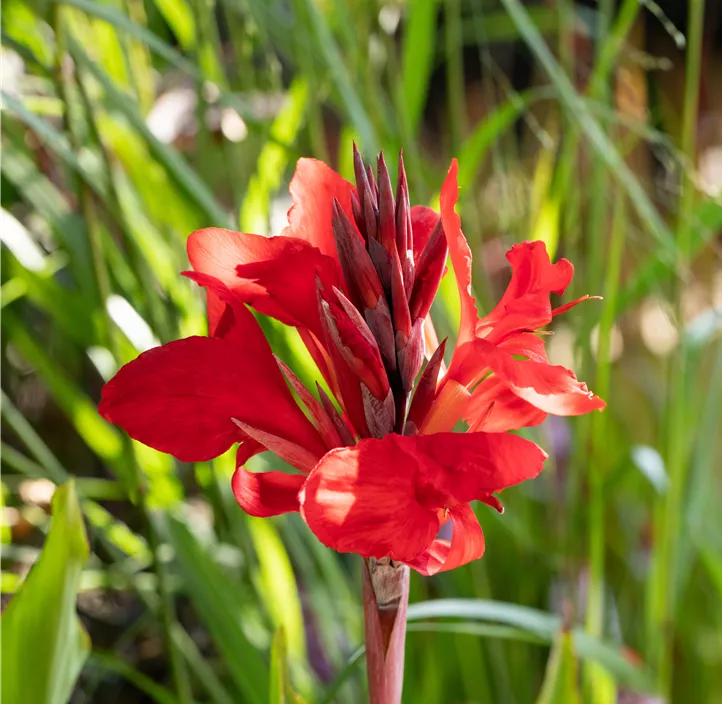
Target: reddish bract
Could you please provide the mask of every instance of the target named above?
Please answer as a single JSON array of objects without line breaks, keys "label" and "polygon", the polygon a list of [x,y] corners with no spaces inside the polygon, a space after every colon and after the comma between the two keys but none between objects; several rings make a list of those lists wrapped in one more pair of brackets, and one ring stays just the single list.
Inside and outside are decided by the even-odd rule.
[{"label": "reddish bract", "polygon": [[[268,238],[215,228],[196,231],[187,240],[192,271],[185,274],[207,289],[210,337],[191,337],[150,350],[122,368],[104,388],[99,412],[138,441],[187,461],[208,461],[240,442],[232,488],[240,506],[251,515],[263,517],[298,511],[321,542],[340,551],[403,562],[425,575],[455,568],[483,555],[485,538],[469,502],[478,500],[502,511],[496,492],[538,475],[547,455],[534,443],[505,431],[541,423],[547,414],[574,415],[605,407],[568,369],[548,364],[542,339],[533,333],[583,298],[552,310],[549,294],[562,294],[572,279],[573,267],[566,259],[552,264],[542,243],[522,243],[509,250],[512,278],[498,306],[480,318],[472,292],[472,257],[455,210],[458,195],[455,160],[440,192],[441,216],[423,206],[411,206],[402,159],[395,193],[382,155],[376,177],[355,151],[356,188],[319,161],[300,159],[290,188],[293,201],[288,226],[280,237]],[[317,400],[285,363],[275,359],[258,323],[248,307],[297,328],[332,396],[319,387]],[[447,370],[443,362],[446,340],[439,345],[429,314],[449,253],[459,289],[461,317],[459,335]],[[270,450],[298,471],[252,473],[243,466],[252,456]],[[451,542],[436,536],[447,520],[454,526]],[[449,433],[461,418],[468,423],[469,433]],[[417,384],[424,356],[430,359]]]}]

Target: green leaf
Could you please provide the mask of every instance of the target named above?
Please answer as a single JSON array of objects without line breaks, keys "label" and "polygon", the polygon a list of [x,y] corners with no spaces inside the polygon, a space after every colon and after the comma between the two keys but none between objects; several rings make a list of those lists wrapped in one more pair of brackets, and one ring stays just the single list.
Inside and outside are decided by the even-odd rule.
[{"label": "green leaf", "polygon": [[435,46],[434,36],[436,28],[437,0],[420,0],[409,4],[409,16],[404,32],[401,86],[407,129],[412,136],[417,133],[427,96],[429,81],[433,65]]},{"label": "green leaf", "polygon": [[69,699],[76,680],[90,649],[90,641],[77,616],[75,603],[82,570],[88,559],[89,549],[74,484],[71,480],[56,490],[52,503],[53,511],[52,525],[41,555],[19,591],[9,604],[2,617],[2,701],[8,704],[65,704]]},{"label": "green leaf", "polygon": [[255,548],[260,568],[256,576],[258,587],[275,626],[284,629],[284,651],[287,647],[294,660],[299,661],[305,660],[305,638],[300,597],[288,553],[273,523],[264,519],[249,517],[246,522]]},{"label": "green leaf", "polygon": [[580,704],[580,698],[578,686],[578,669],[571,635],[566,631],[562,631],[557,634],[547,665],[546,674],[540,695],[537,700],[537,704]]},{"label": "green leaf", "polygon": [[[552,642],[555,634],[561,626],[561,620],[558,616],[532,608],[498,601],[479,599],[438,599],[410,605],[408,611],[408,622],[434,618],[452,618],[488,621],[514,627],[532,634],[548,643]],[[645,669],[632,664],[619,647],[589,636],[581,629],[573,629],[571,633],[575,652],[579,657],[596,661],[612,674],[621,683],[640,691],[649,691],[653,689],[650,673]]]},{"label": "green leaf", "polygon": [[268,230],[271,196],[279,189],[288,161],[288,151],[279,144],[293,144],[297,139],[299,131],[303,124],[309,99],[309,85],[304,79],[296,79],[289,88],[284,104],[274,120],[270,132],[279,142],[270,141],[265,144],[258,159],[256,172],[250,182],[242,204],[240,215],[240,226],[243,231],[265,234]]},{"label": "green leaf", "polygon": [[323,59],[325,63],[325,68],[329,73],[336,87],[342,103],[350,120],[358,132],[365,152],[372,153],[379,151],[379,140],[368,113],[349,73],[344,54],[340,50],[325,17],[314,0],[302,0],[307,17],[307,29],[314,41],[314,49]]},{"label": "green leaf", "polygon": [[108,100],[128,121],[139,135],[146,141],[151,152],[185,192],[191,202],[195,203],[212,225],[227,226],[231,223],[228,215],[209,188],[176,150],[158,140],[151,132],[133,100],[106,75],[87,54],[76,40],[70,38],[69,44],[72,56],[81,67],[94,77],[103,89]]},{"label": "green leaf", "polygon": [[[169,516],[162,523],[175,554],[178,567],[183,578],[183,589],[191,599],[200,619],[204,622],[227,666],[231,678],[237,688],[238,700],[255,704],[266,703],[268,694],[268,668],[257,649],[248,639],[242,627],[244,608],[243,600],[237,583],[228,576],[210,557],[212,551],[199,542],[184,523],[176,518]],[[156,517],[160,521],[166,517],[158,513]]]},{"label": "green leaf", "polygon": [[287,662],[286,657],[286,641],[283,627],[279,627],[275,634],[271,649],[270,677],[269,688],[269,704],[286,704],[287,698],[286,694],[289,687]]},{"label": "green leaf", "polygon": [[574,120],[587,137],[590,145],[629,195],[631,202],[637,213],[659,244],[658,256],[669,262],[673,262],[676,255],[676,247],[674,237],[640,183],[615,146],[592,115],[584,99],[578,94],[534,24],[520,0],[502,0],[503,5],[519,29],[520,34],[551,80],[568,112],[570,119]]}]

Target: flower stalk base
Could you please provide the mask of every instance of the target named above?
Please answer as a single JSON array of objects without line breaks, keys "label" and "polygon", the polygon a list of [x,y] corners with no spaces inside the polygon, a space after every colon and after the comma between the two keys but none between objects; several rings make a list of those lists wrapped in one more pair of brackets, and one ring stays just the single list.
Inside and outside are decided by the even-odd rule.
[{"label": "flower stalk base", "polygon": [[370,704],[400,704],[402,691],[404,670],[404,657],[410,568],[387,557],[378,560],[373,558],[363,560],[362,573],[366,652]]}]

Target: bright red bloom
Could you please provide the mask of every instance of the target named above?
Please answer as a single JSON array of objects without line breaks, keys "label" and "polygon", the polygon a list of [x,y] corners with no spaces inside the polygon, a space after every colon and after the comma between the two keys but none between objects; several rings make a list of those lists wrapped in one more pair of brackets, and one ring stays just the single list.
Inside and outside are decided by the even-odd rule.
[{"label": "bright red bloom", "polygon": [[[454,161],[441,193],[441,217],[428,208],[410,205],[402,160],[395,194],[382,156],[375,177],[355,152],[356,188],[319,161],[300,160],[290,188],[294,203],[289,213],[289,226],[281,236],[269,238],[210,227],[190,234],[187,251],[194,271],[185,273],[208,291],[209,337],[191,337],[145,352],[121,370],[104,388],[99,412],[141,442],[186,461],[206,461],[239,444],[232,490],[242,508],[254,516],[270,516],[298,510],[317,537],[332,549],[403,562],[426,575],[456,567],[483,555],[485,539],[469,502],[479,500],[501,511],[496,492],[539,474],[546,455],[536,444],[504,431],[542,422],[546,414],[573,415],[604,407],[568,369],[549,365],[537,330],[576,302],[552,311],[548,294],[564,292],[574,271],[566,259],[552,265],[542,243],[523,243],[508,252],[513,277],[498,307],[480,319],[471,292],[471,255],[454,209],[458,192]],[[298,329],[334,398],[318,387],[318,398],[303,386],[287,365],[275,358],[249,307]],[[449,254],[458,280],[462,314],[457,344],[448,369],[442,375],[445,341],[439,346],[428,314]],[[299,471],[253,473],[242,467],[251,456],[269,450]],[[452,520],[452,541],[437,538],[442,523]],[[462,417],[470,424],[468,433],[448,433]],[[416,384],[425,354],[430,359]]]}]

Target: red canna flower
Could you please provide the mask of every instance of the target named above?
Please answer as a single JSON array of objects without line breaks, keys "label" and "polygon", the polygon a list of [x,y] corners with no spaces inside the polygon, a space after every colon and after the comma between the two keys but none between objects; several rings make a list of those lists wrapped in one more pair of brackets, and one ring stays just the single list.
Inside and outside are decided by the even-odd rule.
[{"label": "red canna flower", "polygon": [[[471,293],[471,254],[454,210],[458,195],[455,160],[441,191],[441,216],[428,208],[410,205],[402,159],[395,193],[382,155],[375,176],[355,151],[356,188],[320,162],[301,158],[290,187],[293,200],[288,227],[281,236],[269,238],[210,227],[190,234],[187,251],[194,271],[185,274],[207,290],[209,337],[190,337],[147,351],[121,370],[104,388],[99,412],[139,441],[185,461],[206,461],[239,444],[232,488],[240,506],[255,517],[298,511],[319,540],[336,550],[400,562],[427,576],[462,565],[484,554],[484,537],[470,503],[477,499],[501,511],[496,492],[539,474],[546,455],[536,444],[506,431],[540,423],[548,413],[572,416],[605,407],[567,368],[548,365],[543,339],[534,333],[581,299],[552,310],[549,293],[561,294],[573,278],[573,266],[564,259],[552,265],[542,242],[517,244],[508,254],[513,278],[497,307],[481,318]],[[318,397],[305,388],[288,366],[274,356],[250,307],[298,330],[332,396],[317,384]],[[444,368],[445,342],[438,343],[429,311],[450,254],[461,297],[461,326],[448,370]],[[267,449],[299,471],[248,472],[243,466],[250,457]],[[454,525],[451,542],[436,537],[447,519]],[[467,433],[450,432],[462,418],[470,425]],[[428,362],[416,383],[426,355]]]}]

